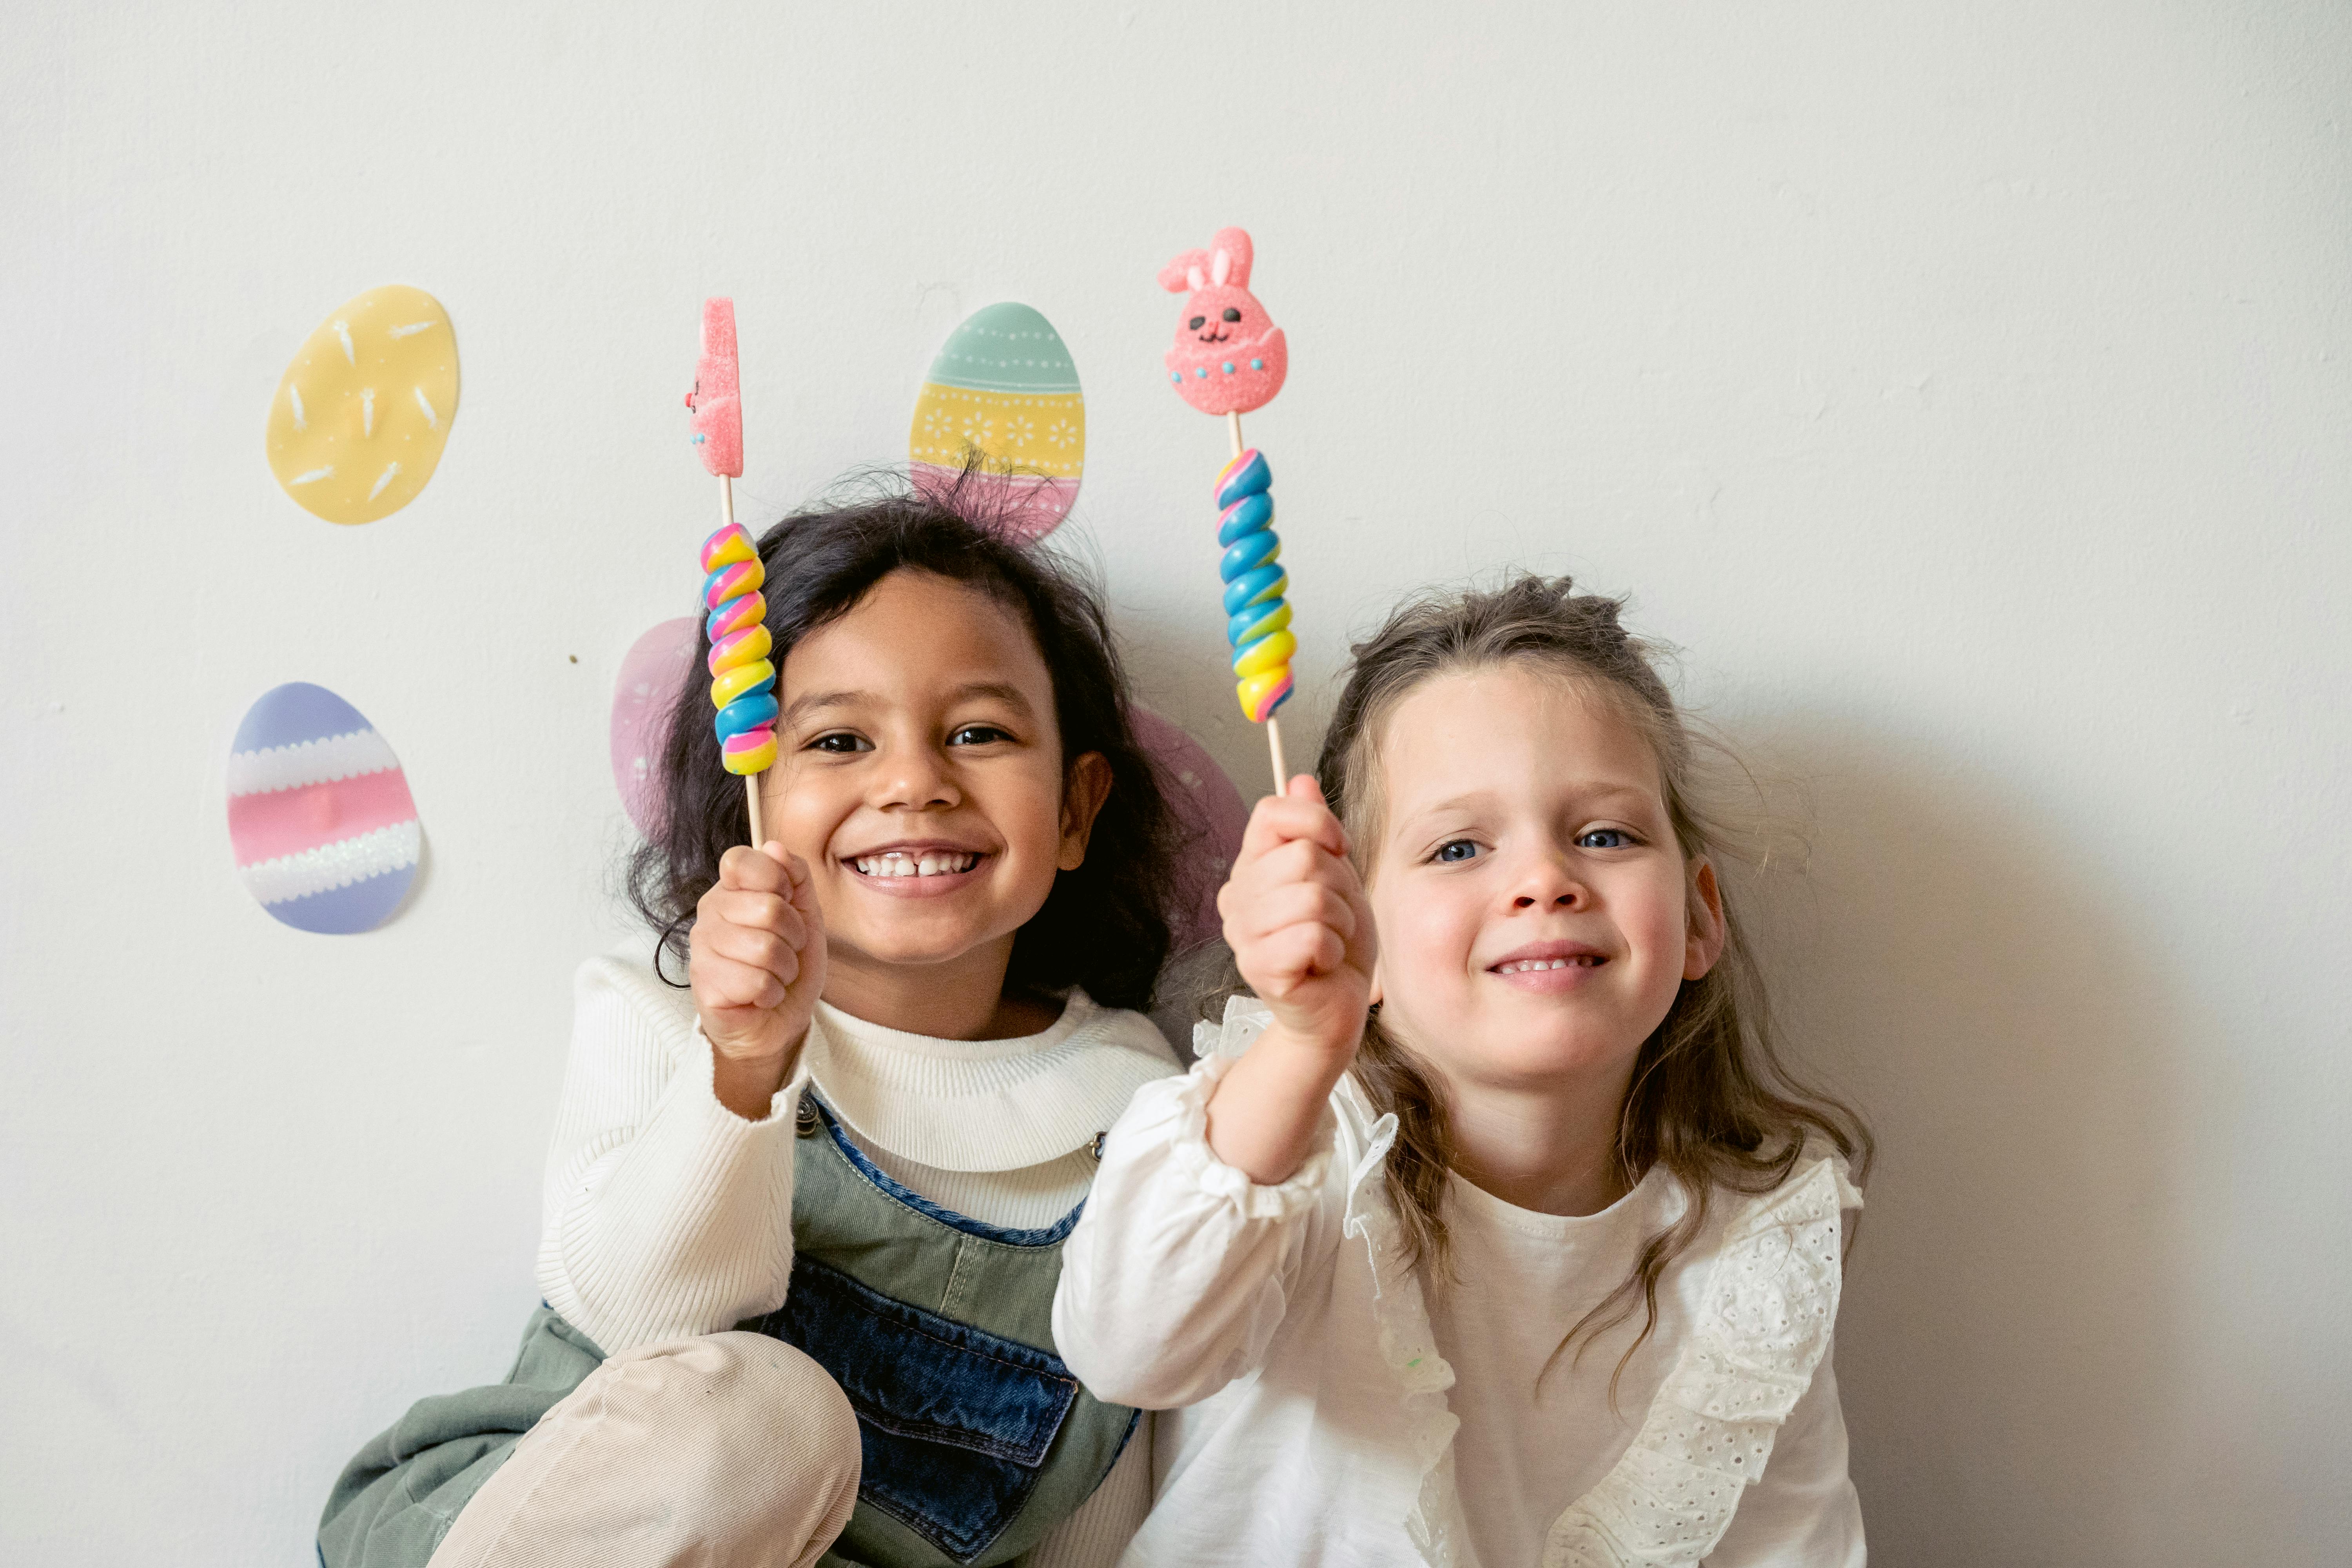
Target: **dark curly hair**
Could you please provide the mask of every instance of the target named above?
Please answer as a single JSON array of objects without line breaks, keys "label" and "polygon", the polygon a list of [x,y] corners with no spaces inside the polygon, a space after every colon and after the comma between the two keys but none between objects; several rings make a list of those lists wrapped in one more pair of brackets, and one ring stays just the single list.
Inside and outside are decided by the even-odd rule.
[{"label": "dark curly hair", "polygon": [[[1128,714],[1129,685],[1096,588],[1075,562],[1039,546],[1018,547],[991,527],[1000,504],[975,474],[925,483],[920,489],[873,479],[842,504],[820,504],[785,517],[760,536],[767,616],[777,666],[803,637],[850,613],[882,579],[899,570],[923,571],[974,588],[1001,602],[1029,628],[1052,679],[1064,761],[1092,752],[1106,758],[1113,782],[1079,868],[1060,871],[1043,908],[1018,931],[1005,981],[1007,992],[1049,995],[1077,985],[1104,1005],[1145,1009],[1170,947],[1178,829],[1152,763],[1138,743]],[[701,659],[694,661],[672,705],[658,760],[660,818],[626,862],[630,902],[661,935],[655,968],[672,985],[663,955],[684,962],[699,898],[717,881],[721,856],[749,837],[744,788],[721,764]]]}]

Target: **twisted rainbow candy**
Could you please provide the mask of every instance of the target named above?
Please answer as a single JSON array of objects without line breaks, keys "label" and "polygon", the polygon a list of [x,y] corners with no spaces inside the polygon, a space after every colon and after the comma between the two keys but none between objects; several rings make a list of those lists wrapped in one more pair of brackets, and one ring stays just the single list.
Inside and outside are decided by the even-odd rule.
[{"label": "twisted rainbow candy", "polygon": [[773,643],[764,624],[763,566],[745,530],[730,522],[710,536],[701,547],[701,563],[708,574],[701,594],[707,609],[708,663],[723,765],[731,774],[757,774],[774,763],[778,751],[774,726],[780,709],[772,690],[777,672],[769,658]]},{"label": "twisted rainbow candy", "polygon": [[1293,610],[1282,597],[1289,580],[1279,562],[1280,542],[1271,527],[1276,510],[1269,492],[1271,470],[1260,452],[1251,447],[1234,458],[1220,474],[1214,497],[1222,510],[1217,542],[1227,548],[1220,563],[1228,639],[1235,653],[1233,667],[1240,706],[1252,722],[1266,722],[1293,691],[1290,660],[1297,648],[1296,636],[1288,630]]}]

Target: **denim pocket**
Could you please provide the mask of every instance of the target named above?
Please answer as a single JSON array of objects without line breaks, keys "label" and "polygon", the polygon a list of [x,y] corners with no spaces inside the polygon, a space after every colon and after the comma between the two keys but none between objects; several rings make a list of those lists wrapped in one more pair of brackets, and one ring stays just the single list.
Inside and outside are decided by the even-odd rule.
[{"label": "denim pocket", "polygon": [[1078,1394],[1078,1382],[1058,1357],[887,1297],[832,1268],[803,1256],[795,1258],[785,1306],[744,1326],[793,1343],[826,1369],[846,1394],[859,1419],[863,1455],[861,1495],[959,1562],[975,1560],[1018,1514],[1037,1483],[1040,1468]]}]

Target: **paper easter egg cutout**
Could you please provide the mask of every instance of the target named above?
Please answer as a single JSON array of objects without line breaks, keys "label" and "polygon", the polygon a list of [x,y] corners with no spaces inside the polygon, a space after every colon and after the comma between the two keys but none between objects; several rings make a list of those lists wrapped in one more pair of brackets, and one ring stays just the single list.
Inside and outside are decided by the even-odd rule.
[{"label": "paper easter egg cutout", "polygon": [[615,683],[610,721],[610,757],[615,785],[629,818],[642,834],[651,837],[660,819],[658,769],[661,750],[667,738],[667,721],[688,670],[696,666],[701,648],[702,623],[690,616],[659,623],[639,637],[624,657]]},{"label": "paper easter egg cutout", "polygon": [[973,313],[955,329],[935,358],[918,398],[909,435],[910,474],[917,488],[930,491],[959,476],[973,450],[982,458],[982,479],[1009,537],[1024,543],[1044,537],[1066,517],[1077,493],[1085,458],[1084,401],[1075,364],[1058,332],[1040,312],[1024,304],[1002,301]]},{"label": "paper easter egg cutout", "polygon": [[412,884],[422,851],[421,827],[404,774],[387,742],[355,708],[325,688],[298,681],[271,689],[254,702],[236,731],[227,768],[228,826],[237,873],[245,887],[270,915],[289,927],[324,934],[355,934],[373,930],[394,915]]},{"label": "paper easter egg cutout", "polygon": [[436,471],[458,408],[459,380],[455,332],[445,309],[432,296],[412,287],[388,286],[369,290],[338,307],[299,349],[281,379],[267,421],[267,455],[277,481],[290,498],[315,515],[339,524],[363,524],[387,516],[414,500]]},{"label": "paper easter egg cutout", "polygon": [[1176,723],[1142,707],[1130,707],[1129,715],[1138,741],[1160,773],[1163,794],[1178,819],[1182,838],[1177,864],[1177,895],[1171,919],[1174,952],[1185,952],[1222,931],[1215,899],[1239,852],[1249,814],[1236,787],[1202,745]]}]

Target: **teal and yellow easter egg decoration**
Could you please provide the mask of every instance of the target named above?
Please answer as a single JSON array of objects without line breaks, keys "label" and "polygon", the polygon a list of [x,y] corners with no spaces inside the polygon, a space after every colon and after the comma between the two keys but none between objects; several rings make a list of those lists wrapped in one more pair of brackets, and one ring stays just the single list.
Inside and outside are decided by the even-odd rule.
[{"label": "teal and yellow easter egg decoration", "polygon": [[1078,489],[1086,456],[1084,400],[1076,366],[1060,335],[1041,313],[1025,304],[1002,301],[971,314],[954,330],[932,363],[917,401],[909,437],[910,473],[916,486],[929,492],[959,480],[977,454],[977,480],[1004,533],[1024,543],[1045,536],[1068,513]]}]

